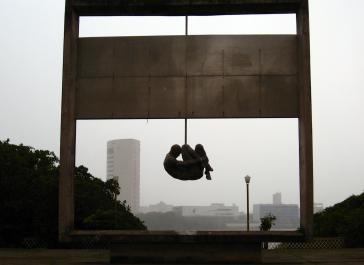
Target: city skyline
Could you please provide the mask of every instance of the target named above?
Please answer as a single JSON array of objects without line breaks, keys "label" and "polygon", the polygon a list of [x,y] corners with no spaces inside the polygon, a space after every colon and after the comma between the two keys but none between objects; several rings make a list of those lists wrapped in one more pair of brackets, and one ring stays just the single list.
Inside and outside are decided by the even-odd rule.
[{"label": "city skyline", "polygon": [[[178,204],[192,202],[208,204],[218,201],[228,203],[237,202],[241,208],[245,204],[243,178],[247,174],[252,175],[251,191],[252,203],[268,202],[273,191],[282,190],[288,203],[298,203],[298,165],[297,120],[251,120],[189,120],[189,144],[203,143],[215,170],[212,175],[213,180],[210,184],[203,181],[192,183],[173,182],[163,171],[162,161],[171,144],[184,142],[184,120],[150,120],[78,121],[77,126],[77,165],[84,164],[92,174],[105,180],[105,144],[107,139],[122,138],[138,138],[144,143],[140,155],[147,163],[141,166],[141,202],[154,203],[165,197]],[[364,145],[363,100],[364,96],[362,86],[364,80],[360,70],[364,68],[364,54],[361,48],[364,44],[361,26],[364,22],[361,14],[364,4],[359,0],[324,0],[310,2],[311,59],[314,157],[314,200],[330,206],[352,195],[363,192],[362,178],[364,171],[361,155]],[[17,1],[0,4],[0,20],[5,27],[0,28],[1,35],[5,36],[0,43],[0,84],[2,96],[0,100],[0,139],[32,146],[53,151],[59,156],[60,109],[61,95],[64,7],[64,1]],[[295,18],[290,15],[279,16],[193,17],[189,19],[189,34],[241,34],[266,33],[271,34],[279,27],[280,33],[295,34]],[[93,20],[82,16],[80,36],[149,34],[160,35],[184,35],[185,26],[183,17],[125,18],[98,18]]]}]

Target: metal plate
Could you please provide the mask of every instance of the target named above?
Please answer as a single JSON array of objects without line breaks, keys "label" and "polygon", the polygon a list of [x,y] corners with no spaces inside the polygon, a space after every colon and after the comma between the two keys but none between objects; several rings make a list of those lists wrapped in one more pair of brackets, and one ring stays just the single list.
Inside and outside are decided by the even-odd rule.
[{"label": "metal plate", "polygon": [[261,75],[293,75],[297,73],[297,39],[295,35],[289,35],[285,36],[266,36],[262,37],[261,46]]},{"label": "metal plate", "polygon": [[76,94],[76,119],[92,119],[111,118],[113,117],[112,108],[113,97],[112,90],[112,85],[113,83],[112,78],[90,78],[86,79],[82,79],[78,80]]},{"label": "metal plate", "polygon": [[186,112],[185,93],[185,78],[151,78],[150,83],[150,111],[148,116],[142,118],[180,118],[184,117]]},{"label": "metal plate", "polygon": [[115,38],[115,46],[114,59],[113,57],[115,67],[114,72],[116,76],[143,76],[145,77],[150,75],[150,65],[151,63],[149,59],[149,45],[145,42],[145,38],[135,37],[133,38]]},{"label": "metal plate", "polygon": [[184,76],[186,72],[185,59],[185,36],[173,36],[171,37],[135,37],[115,38],[115,50],[114,54],[115,76],[170,76]]},{"label": "metal plate", "polygon": [[148,78],[115,78],[113,86],[113,99],[109,99],[113,101],[113,118],[134,118],[147,117],[148,115],[149,99]]},{"label": "metal plate", "polygon": [[229,40],[224,49],[224,75],[257,75],[260,73],[260,69],[261,61],[260,63],[259,44],[261,43],[260,36],[230,36],[226,39]]},{"label": "metal plate", "polygon": [[207,117],[211,118],[214,117],[223,117],[223,77],[192,77],[187,79],[187,97],[188,101],[187,105],[188,113],[188,117],[200,118]]},{"label": "metal plate", "polygon": [[243,77],[230,77],[224,78],[224,117],[235,118],[243,116],[246,117],[260,117],[260,98],[259,77],[255,76],[245,76]]},{"label": "metal plate", "polygon": [[[297,117],[298,96],[297,87],[297,40],[295,35],[213,35],[211,36],[168,36],[101,38],[87,38],[79,40],[78,73],[80,80],[77,101],[80,117],[89,118],[182,118],[187,114],[191,118],[246,117]],[[105,76],[114,80],[105,82]],[[93,82],[83,80],[92,78]],[[93,106],[87,106],[88,102]]]},{"label": "metal plate", "polygon": [[186,36],[144,37],[104,38],[80,38],[79,43],[78,72],[80,77],[130,76],[161,76],[174,77],[187,75],[191,76],[232,75],[292,75],[297,73],[296,35],[263,36],[226,36]]},{"label": "metal plate", "polygon": [[149,52],[150,68],[150,76],[186,76],[186,57],[185,36],[171,36],[169,37],[151,37],[148,42],[145,38],[145,42],[149,44],[150,54]]},{"label": "metal plate", "polygon": [[114,57],[113,38],[80,38],[78,42],[78,69],[77,73],[79,78],[104,77],[112,77],[114,69]]},{"label": "metal plate", "polygon": [[298,118],[298,102],[297,79],[295,76],[263,76],[261,81],[262,97],[261,113],[262,117],[270,117],[293,118]]},{"label": "metal plate", "polygon": [[223,75],[223,49],[222,45],[218,42],[214,36],[187,36],[187,74],[191,76],[212,75]]}]

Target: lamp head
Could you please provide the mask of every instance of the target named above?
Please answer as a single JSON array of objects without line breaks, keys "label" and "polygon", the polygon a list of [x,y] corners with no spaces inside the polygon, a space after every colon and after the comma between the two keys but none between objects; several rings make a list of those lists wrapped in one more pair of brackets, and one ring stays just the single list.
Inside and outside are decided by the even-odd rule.
[{"label": "lamp head", "polygon": [[246,175],[245,177],[245,181],[248,185],[250,182],[251,177],[248,175]]}]

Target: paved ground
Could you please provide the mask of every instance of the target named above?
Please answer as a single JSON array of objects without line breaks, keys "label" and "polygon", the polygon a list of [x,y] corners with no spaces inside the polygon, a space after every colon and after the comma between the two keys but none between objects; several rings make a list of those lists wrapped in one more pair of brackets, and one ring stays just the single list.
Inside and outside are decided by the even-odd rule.
[{"label": "paved ground", "polygon": [[364,265],[364,248],[359,249],[341,249],[319,250],[315,249],[309,250],[275,250],[263,252],[263,264],[320,264],[324,265],[328,264],[337,265],[341,264],[348,265]]},{"label": "paved ground", "polygon": [[[15,249],[0,249],[0,265],[84,265],[103,265],[108,264],[109,255],[109,251],[105,250],[51,250],[37,249],[33,250]],[[324,250],[272,250],[263,252],[263,264],[273,264],[277,265],[282,264],[315,264],[324,265],[328,264],[337,265],[341,264],[348,265],[364,265],[364,248],[359,249],[346,249]]]}]

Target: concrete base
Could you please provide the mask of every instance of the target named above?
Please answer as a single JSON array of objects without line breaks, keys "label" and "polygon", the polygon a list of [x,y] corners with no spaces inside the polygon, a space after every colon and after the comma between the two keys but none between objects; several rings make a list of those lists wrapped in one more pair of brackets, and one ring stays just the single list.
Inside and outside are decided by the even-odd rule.
[{"label": "concrete base", "polygon": [[140,264],[165,263],[174,264],[178,263],[191,264],[214,263],[226,264],[261,263],[261,242],[291,242],[304,240],[304,234],[296,231],[251,231],[247,232],[239,231],[197,231],[193,232],[189,231],[180,232],[174,231],[133,231],[111,230],[97,230],[93,231],[81,230],[76,230],[71,233],[72,239],[76,242],[85,238],[96,237],[100,240],[104,240],[111,243],[110,258],[110,263],[129,264]]},{"label": "concrete base", "polygon": [[261,263],[261,243],[257,242],[247,243],[213,243],[209,242],[187,243],[113,243],[110,252],[110,263],[127,264],[167,264],[165,263],[173,264],[180,263],[189,264],[198,264],[215,263],[226,264]]}]

